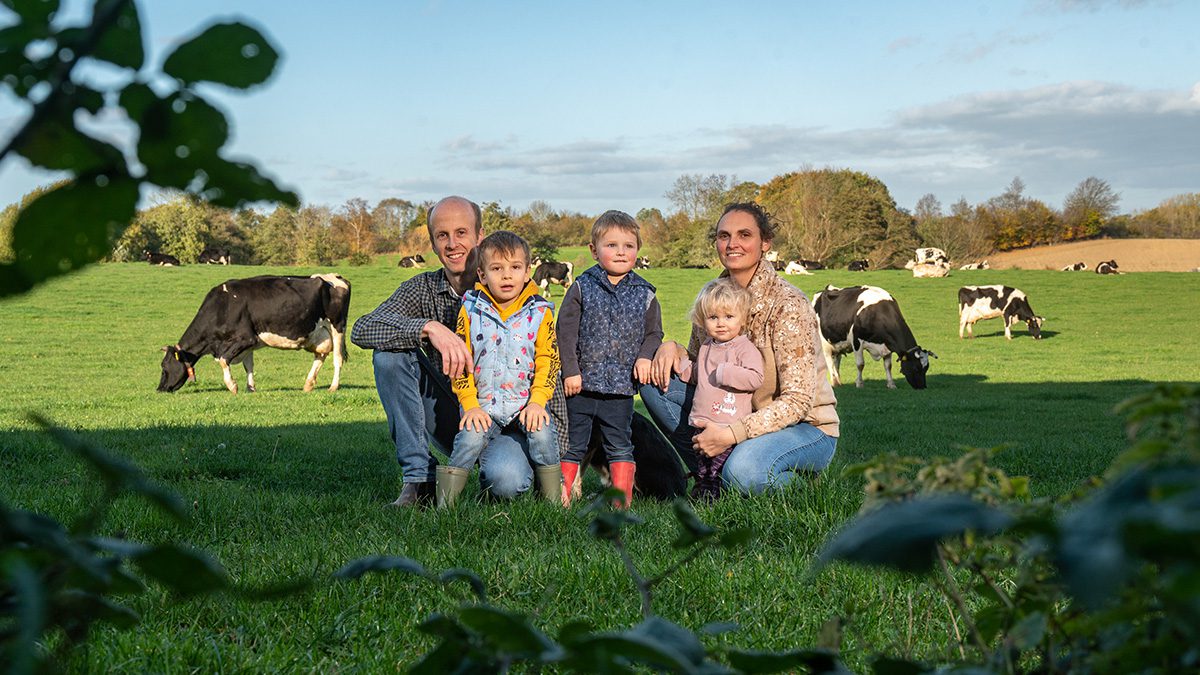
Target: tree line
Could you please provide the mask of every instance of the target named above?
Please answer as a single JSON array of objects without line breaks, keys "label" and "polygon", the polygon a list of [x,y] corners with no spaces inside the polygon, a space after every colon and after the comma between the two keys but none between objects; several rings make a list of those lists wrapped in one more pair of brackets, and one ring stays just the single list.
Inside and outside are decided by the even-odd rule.
[{"label": "tree line", "polygon": [[[945,250],[953,260],[970,261],[997,251],[1103,237],[1200,238],[1200,192],[1173,196],[1151,209],[1131,214],[1119,212],[1119,196],[1105,180],[1093,177],[1082,180],[1057,209],[1026,194],[1025,184],[1018,176],[999,194],[975,205],[962,198],[945,208],[933,193],[923,196],[911,211],[897,205],[882,180],[850,169],[806,168],[758,184],[722,174],[680,176],[665,195],[672,209],[645,208],[636,212],[648,253],[659,267],[709,267],[716,264],[708,233],[726,203],[756,200],[775,216],[780,226],[775,247],[785,259],[804,258],[840,266],[853,259],[867,258],[875,268],[900,267],[917,246],[934,246]],[[364,264],[381,254],[415,254],[429,249],[425,226],[431,201],[416,202],[390,197],[373,204],[356,197],[340,205],[279,206],[268,211],[223,208],[182,193],[163,193],[150,205],[138,211],[131,225],[115,238],[110,261],[138,261],[145,249],[169,254],[191,263],[208,246],[227,248],[238,264],[299,265]],[[486,230],[510,229],[526,237],[537,255],[554,259],[559,247],[587,245],[595,215],[556,209],[541,199],[520,210],[491,200],[480,206]],[[18,209],[59,184],[40,187],[0,212],[0,261],[11,260],[11,233]]]}]

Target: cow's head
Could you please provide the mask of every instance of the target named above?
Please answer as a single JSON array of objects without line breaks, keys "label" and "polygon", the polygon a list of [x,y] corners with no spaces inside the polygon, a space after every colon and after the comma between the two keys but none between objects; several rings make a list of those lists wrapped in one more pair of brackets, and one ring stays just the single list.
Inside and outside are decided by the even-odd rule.
[{"label": "cow's head", "polygon": [[1042,339],[1041,331],[1041,327],[1045,319],[1042,317],[1036,315],[1026,321],[1029,333],[1035,339]]},{"label": "cow's head", "polygon": [[179,389],[187,382],[195,380],[194,365],[198,359],[198,356],[182,350],[178,346],[168,345],[163,348],[165,355],[162,362],[162,372],[158,392],[173,392]]},{"label": "cow's head", "polygon": [[926,373],[929,368],[929,357],[938,358],[935,353],[925,350],[919,346],[916,346],[906,352],[899,355],[901,371],[908,383],[915,389],[926,389]]}]

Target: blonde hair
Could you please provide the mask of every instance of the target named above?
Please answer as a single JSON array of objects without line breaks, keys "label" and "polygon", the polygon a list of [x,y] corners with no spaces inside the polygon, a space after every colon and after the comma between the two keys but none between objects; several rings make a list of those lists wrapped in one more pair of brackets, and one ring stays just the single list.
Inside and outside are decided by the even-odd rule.
[{"label": "blonde hair", "polygon": [[640,234],[640,227],[635,219],[627,213],[617,210],[609,210],[604,213],[594,222],[591,232],[591,242],[594,247],[601,237],[610,230],[615,228],[635,235],[639,250],[643,244]]},{"label": "blonde hair", "polygon": [[691,310],[690,316],[692,323],[700,328],[704,328],[704,321],[706,317],[721,309],[731,310],[742,317],[743,324],[747,322],[752,298],[748,290],[740,286],[730,278],[718,278],[707,283],[700,291]]}]

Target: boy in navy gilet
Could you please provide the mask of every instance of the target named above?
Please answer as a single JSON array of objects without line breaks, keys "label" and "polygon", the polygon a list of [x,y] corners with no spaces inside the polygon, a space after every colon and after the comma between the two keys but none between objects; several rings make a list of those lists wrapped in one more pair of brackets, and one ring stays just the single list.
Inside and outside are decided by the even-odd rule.
[{"label": "boy in navy gilet", "polygon": [[638,223],[625,212],[611,210],[601,215],[592,227],[590,250],[598,264],[584,271],[563,297],[558,323],[564,390],[567,396],[570,448],[560,464],[564,481],[562,499],[568,505],[595,424],[599,426],[613,485],[624,492],[626,508],[631,501],[635,470],[631,433],[633,398],[639,383],[649,383],[651,360],[662,341],[661,309],[655,295],[655,287],[632,271],[637,262],[641,241]]},{"label": "boy in navy gilet", "polygon": [[538,294],[538,286],[530,281],[530,249],[525,240],[511,231],[498,231],[486,237],[477,247],[479,284],[464,294],[455,331],[466,342],[474,366],[451,383],[463,411],[449,464],[437,466],[436,493],[438,507],[451,506],[464,487],[471,468],[501,433],[514,437],[526,447],[543,495],[557,503],[561,497],[561,479],[557,439],[553,420],[544,408],[554,392],[560,368],[552,304]]}]

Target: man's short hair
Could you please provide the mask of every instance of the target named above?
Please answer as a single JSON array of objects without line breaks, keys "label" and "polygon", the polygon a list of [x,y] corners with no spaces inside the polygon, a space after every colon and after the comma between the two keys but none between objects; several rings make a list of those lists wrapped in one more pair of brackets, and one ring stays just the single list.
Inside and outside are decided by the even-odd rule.
[{"label": "man's short hair", "polygon": [[719,224],[722,218],[727,214],[734,211],[746,213],[752,216],[760,231],[760,235],[764,242],[772,242],[777,232],[777,224],[775,218],[759,204],[752,202],[734,202],[726,205],[721,215],[713,225],[710,231],[710,239],[715,240]]},{"label": "man's short hair", "polygon": [[427,231],[432,242],[433,234],[433,218],[435,210],[444,203],[451,200],[464,202],[470,205],[474,215],[475,233],[481,232],[482,226],[482,214],[480,206],[474,202],[461,196],[453,195],[444,198],[435,203],[429,210],[426,215],[426,221]]},{"label": "man's short hair", "polygon": [[742,287],[730,278],[722,277],[709,282],[701,289],[691,310],[690,318],[693,324],[703,329],[705,318],[722,309],[731,310],[742,317],[743,330],[748,319],[752,298],[748,290]]},{"label": "man's short hair", "polygon": [[486,265],[490,256],[495,255],[500,255],[510,259],[514,258],[518,252],[523,254],[526,265],[530,264],[531,254],[529,245],[525,239],[513,232],[505,230],[501,230],[492,233],[485,237],[478,245],[476,249],[478,264],[481,269]]},{"label": "man's short hair", "polygon": [[616,228],[635,235],[639,250],[643,244],[640,234],[640,227],[635,219],[627,213],[617,210],[609,210],[600,215],[594,223],[591,232],[591,242],[594,246],[602,236],[611,229]]}]

